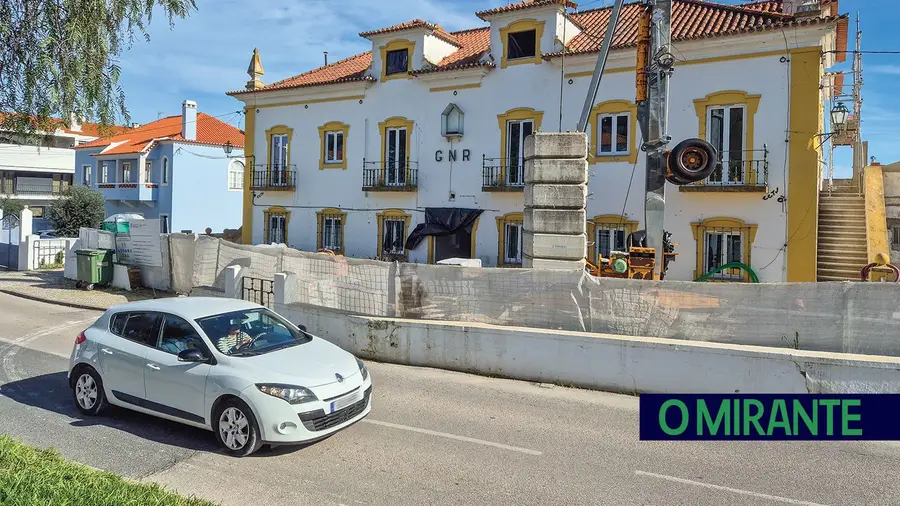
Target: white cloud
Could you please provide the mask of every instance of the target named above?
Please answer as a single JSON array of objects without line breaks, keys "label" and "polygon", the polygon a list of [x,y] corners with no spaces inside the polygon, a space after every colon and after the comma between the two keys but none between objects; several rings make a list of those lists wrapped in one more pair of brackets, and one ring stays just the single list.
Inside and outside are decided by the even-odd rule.
[{"label": "white cloud", "polygon": [[877,73],[895,75],[900,75],[900,65],[873,65],[866,70],[871,70],[872,72]]}]

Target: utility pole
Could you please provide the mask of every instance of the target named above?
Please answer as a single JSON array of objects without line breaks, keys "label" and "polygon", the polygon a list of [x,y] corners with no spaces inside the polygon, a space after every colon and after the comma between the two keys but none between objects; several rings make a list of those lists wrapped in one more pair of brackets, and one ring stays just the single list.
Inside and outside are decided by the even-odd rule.
[{"label": "utility pole", "polygon": [[[647,247],[655,249],[655,257],[653,279],[659,279],[664,265],[663,239],[665,210],[665,185],[667,178],[667,147],[671,139],[667,132],[668,102],[669,89],[668,82],[674,71],[674,58],[670,50],[671,38],[671,0],[645,0],[646,9],[640,24],[646,31],[649,26],[649,58],[644,59],[639,53],[638,63],[645,59],[645,68],[638,67],[638,118],[643,140],[641,148],[646,154],[645,221]],[[641,72],[646,72],[646,96],[641,98],[640,77]],[[639,49],[641,43],[639,33]]]}]

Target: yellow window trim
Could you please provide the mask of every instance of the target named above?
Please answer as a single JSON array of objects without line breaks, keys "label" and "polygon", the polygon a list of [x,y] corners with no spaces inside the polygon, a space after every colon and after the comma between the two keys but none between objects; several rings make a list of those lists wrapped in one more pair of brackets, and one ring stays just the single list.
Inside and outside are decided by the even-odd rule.
[{"label": "yellow window trim", "polygon": [[500,181],[506,181],[506,166],[508,162],[507,143],[507,121],[527,120],[530,119],[534,122],[533,133],[540,131],[543,115],[543,111],[539,111],[529,108],[520,107],[509,110],[502,114],[498,115],[498,123],[500,130],[500,153],[499,157],[507,162],[500,164]]},{"label": "yellow window trim", "polygon": [[326,208],[316,212],[317,218],[317,250],[323,249],[323,218],[327,216],[332,217],[339,217],[341,220],[341,236],[340,253],[345,254],[344,244],[345,238],[346,219],[347,213],[337,208]]},{"label": "yellow window trim", "polygon": [[[753,95],[737,90],[729,90],[712,93],[701,99],[694,99],[695,110],[699,121],[699,138],[707,140],[707,126],[708,108],[716,106],[741,105],[746,106],[746,136],[745,140],[746,144],[745,163],[747,167],[753,167],[754,131],[755,116],[762,96],[758,94]],[[756,182],[756,171],[751,170],[747,178],[749,186],[754,186]],[[702,180],[697,184],[704,184]]]},{"label": "yellow window trim", "polygon": [[[377,243],[376,258],[382,259],[383,255],[383,237],[384,223],[385,219],[392,220],[398,220],[402,219],[405,223],[404,228],[404,234],[408,234],[410,229],[411,219],[411,215],[399,209],[389,209],[377,214]],[[407,258],[409,257],[409,251],[405,246],[405,237],[404,239],[404,251],[403,255]]]},{"label": "yellow window trim", "polygon": [[[598,104],[593,107],[590,117],[591,133],[591,145],[588,156],[590,163],[626,162],[634,164],[638,161],[638,150],[636,145],[637,131],[637,103],[625,100],[610,100]],[[600,133],[599,116],[609,114],[629,114],[629,136],[628,143],[629,153],[624,155],[602,155],[598,154],[600,142]]]},{"label": "yellow window trim", "polygon": [[[523,19],[514,22],[500,29],[500,35],[503,47],[501,59],[501,68],[504,69],[511,65],[528,64],[541,64],[541,41],[545,25],[545,21],[538,21],[534,19]],[[508,36],[511,34],[524,32],[532,30],[535,30],[535,53],[534,57],[528,58],[508,59],[508,47],[509,49]]]},{"label": "yellow window trim", "polygon": [[[318,127],[320,138],[320,153],[319,170],[330,169],[339,169],[346,170],[347,166],[347,152],[348,140],[350,125],[336,121],[332,121]],[[343,132],[343,157],[340,163],[326,163],[326,132]]]},{"label": "yellow window trim", "polygon": [[588,249],[588,258],[593,263],[597,262],[596,233],[597,226],[624,227],[626,241],[629,234],[633,233],[637,230],[639,223],[637,220],[630,220],[627,215],[606,214],[596,216],[592,219],[587,221]]},{"label": "yellow window trim", "polygon": [[[414,121],[402,117],[396,116],[379,123],[379,128],[381,139],[381,180],[385,181],[386,163],[386,138],[386,133],[388,128],[406,128],[406,158],[411,159],[411,142],[414,126]],[[405,170],[409,170],[408,164]]]},{"label": "yellow window trim", "polygon": [[286,159],[284,163],[285,168],[283,169],[286,171],[290,170],[291,149],[293,129],[283,125],[276,125],[265,131],[267,142],[267,150],[266,181],[267,185],[271,181],[272,167],[272,147],[273,143],[272,139],[274,135],[287,135],[288,143],[286,153]]},{"label": "yellow window trim", "polygon": [[521,267],[521,264],[509,264],[505,263],[505,226],[508,224],[523,224],[524,216],[525,215],[521,212],[506,213],[505,215],[496,217],[496,221],[498,230],[498,252],[497,267]]},{"label": "yellow window trim", "polygon": [[[697,246],[696,257],[696,263],[694,273],[694,279],[705,273],[703,271],[703,263],[705,248],[705,233],[714,230],[720,230],[739,231],[742,233],[743,263],[752,267],[751,258],[752,245],[755,240],[758,225],[752,224],[748,224],[742,220],[736,218],[718,217],[706,219],[691,223],[692,234]],[[750,282],[749,274],[745,272],[743,274],[745,281]]]},{"label": "yellow window trim", "polygon": [[245,159],[250,163],[250,170],[245,169],[244,174],[241,239],[241,244],[253,244],[253,193],[251,189],[255,167],[255,157],[254,153],[255,141],[256,108],[248,106],[244,108],[245,114],[245,142],[244,153]]},{"label": "yellow window trim", "polygon": [[270,221],[269,219],[271,215],[283,215],[285,219],[284,244],[289,244],[288,239],[289,224],[291,212],[285,208],[280,206],[274,206],[264,210],[264,218],[265,222],[264,229],[264,242],[269,244],[270,225]]},{"label": "yellow window trim", "polygon": [[[390,42],[380,47],[380,53],[382,65],[381,70],[381,82],[396,79],[411,79],[412,77],[409,73],[413,68],[413,59],[415,52],[415,42],[403,39],[390,41]],[[407,66],[407,72],[388,75],[386,72],[386,59],[388,51],[402,50],[405,49],[408,51]]]},{"label": "yellow window trim", "polygon": [[[477,230],[481,215],[479,215],[474,222],[472,226],[470,252],[470,258],[476,258],[476,244]],[[434,236],[428,236],[428,264],[435,264],[435,249]]]}]

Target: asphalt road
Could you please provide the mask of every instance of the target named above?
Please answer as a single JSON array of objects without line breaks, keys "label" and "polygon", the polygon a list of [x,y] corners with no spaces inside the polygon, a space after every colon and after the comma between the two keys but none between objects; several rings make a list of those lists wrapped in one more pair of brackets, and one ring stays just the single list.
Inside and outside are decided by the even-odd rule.
[{"label": "asphalt road", "polygon": [[484,505],[532,504],[663,505],[884,505],[900,503],[900,445],[882,443],[652,443],[637,440],[637,398],[420,368],[368,363],[375,382],[374,407],[367,420],[312,446],[265,451],[241,460],[218,453],[211,433],[121,410],[97,419],[83,420],[76,411],[64,376],[74,336],[99,314],[28,301],[0,294],[0,431],[36,445],[57,447],[66,457],[129,476],[155,482],[226,505],[266,504],[377,505],[475,504]]}]

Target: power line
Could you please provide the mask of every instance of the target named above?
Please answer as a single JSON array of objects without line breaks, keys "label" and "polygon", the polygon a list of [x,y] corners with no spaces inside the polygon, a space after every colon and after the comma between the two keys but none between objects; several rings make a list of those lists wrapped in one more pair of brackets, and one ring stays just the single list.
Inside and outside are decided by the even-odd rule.
[{"label": "power line", "polygon": [[861,51],[853,50],[830,50],[825,53],[834,53],[857,54],[883,54],[900,55],[900,50],[859,50]]}]

